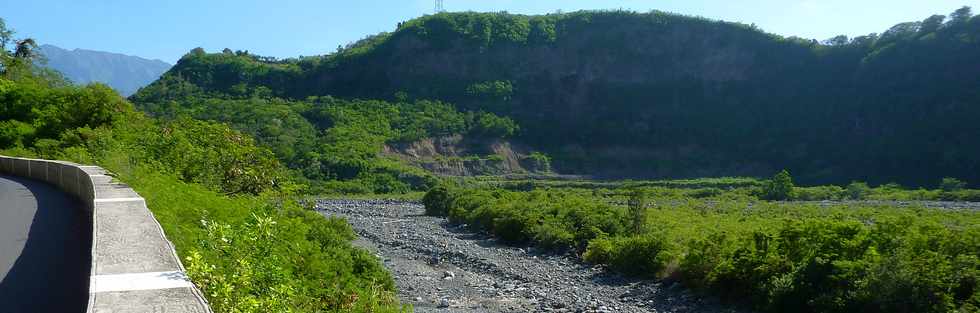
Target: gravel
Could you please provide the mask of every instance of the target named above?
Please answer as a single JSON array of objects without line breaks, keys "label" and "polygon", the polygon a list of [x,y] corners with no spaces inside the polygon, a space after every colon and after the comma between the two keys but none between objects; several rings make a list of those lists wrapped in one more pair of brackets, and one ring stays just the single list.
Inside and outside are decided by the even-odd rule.
[{"label": "gravel", "polygon": [[471,232],[462,225],[452,225],[442,218],[423,216],[424,208],[419,203],[379,200],[319,200],[316,207],[323,215],[345,217],[360,236],[354,243],[375,253],[393,275],[402,301],[413,304],[416,312],[741,312],[736,309],[719,304],[716,300],[696,295],[677,284],[660,281],[627,279],[581,262],[573,255],[557,255],[529,247],[513,247],[501,245],[485,234]]}]

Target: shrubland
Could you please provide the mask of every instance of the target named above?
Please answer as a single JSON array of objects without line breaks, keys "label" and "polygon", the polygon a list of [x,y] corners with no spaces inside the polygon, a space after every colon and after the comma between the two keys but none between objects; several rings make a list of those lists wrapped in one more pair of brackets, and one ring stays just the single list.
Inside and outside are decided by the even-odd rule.
[{"label": "shrubland", "polygon": [[[629,182],[598,188],[546,185],[507,190],[497,182],[474,180],[443,184],[429,191],[423,199],[427,214],[447,217],[450,222],[467,225],[474,230],[486,232],[509,244],[537,246],[551,251],[573,253],[585,260],[631,276],[677,281],[699,291],[769,312],[976,312],[980,307],[980,213],[969,209],[932,209],[916,205],[900,206],[885,202],[841,202],[849,193],[842,186],[794,187],[786,172],[748,187],[738,179],[707,179],[700,183],[680,182],[669,188],[665,182]],[[906,190],[889,185],[871,188],[864,184],[863,194],[882,199],[899,199],[913,195],[973,191]],[[770,187],[789,196],[839,200],[830,202],[773,201]],[[736,182],[740,187],[717,185],[719,181]]]},{"label": "shrubland", "polygon": [[[447,102],[400,98],[392,101],[376,100],[342,99],[329,96],[316,96],[299,99],[277,98],[263,89],[237,92],[235,88],[221,92],[205,92],[182,76],[169,73],[156,83],[143,89],[131,98],[144,112],[165,120],[188,118],[226,123],[235,129],[255,137],[260,145],[269,148],[288,169],[290,176],[311,188],[304,192],[322,194],[399,194],[430,189],[438,181],[433,175],[399,161],[380,156],[383,146],[388,143],[416,141],[427,138],[456,135],[482,139],[508,138],[519,129],[511,119],[480,111],[461,111]],[[214,68],[241,63],[261,67],[262,63],[247,55],[190,53],[180,60],[181,66]]]},{"label": "shrubland", "polygon": [[[0,154],[66,160],[102,166],[143,196],[187,267],[189,276],[202,291],[216,312],[397,312],[403,310],[394,295],[394,285],[390,275],[372,254],[350,245],[355,234],[344,220],[322,217],[293,200],[301,186],[294,181],[272,151],[259,145],[248,135],[219,123],[188,118],[158,119],[146,116],[108,87],[100,84],[73,87],[57,74],[34,67],[33,41],[20,40],[15,51],[0,50]],[[0,26],[0,35],[9,36],[10,32]]]}]

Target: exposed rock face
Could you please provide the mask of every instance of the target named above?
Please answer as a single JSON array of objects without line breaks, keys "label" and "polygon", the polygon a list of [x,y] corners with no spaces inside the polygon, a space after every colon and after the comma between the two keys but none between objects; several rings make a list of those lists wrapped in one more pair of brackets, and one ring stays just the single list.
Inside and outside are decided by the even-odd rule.
[{"label": "exposed rock face", "polygon": [[451,176],[497,175],[535,172],[550,172],[550,167],[537,164],[530,159],[528,150],[524,147],[517,147],[508,141],[498,140],[487,141],[477,140],[469,140],[461,136],[460,135],[434,138],[427,138],[419,141],[385,145],[383,155],[393,156],[419,166],[438,175]]},{"label": "exposed rock face", "polygon": [[[229,93],[232,86],[266,87],[279,97],[299,99],[315,96],[367,99],[438,99],[468,111],[486,111],[513,119],[521,128],[513,139],[550,155],[558,173],[611,177],[672,178],[712,176],[768,176],[780,169],[790,169],[802,184],[845,184],[853,180],[921,186],[931,185],[945,176],[980,182],[980,145],[972,144],[980,133],[977,105],[980,67],[980,17],[962,18],[937,29],[919,29],[918,23],[902,23],[883,33],[823,44],[816,41],[766,33],[753,26],[656,12],[597,11],[537,16],[465,12],[430,15],[402,23],[394,32],[372,36],[328,56],[265,63],[196,53],[173,72],[205,90]],[[428,165],[448,174],[516,171],[515,164],[527,169],[518,152],[518,161],[503,154],[489,162],[456,160]],[[458,157],[475,154],[455,152]],[[254,66],[237,66],[243,61]]]},{"label": "exposed rock face", "polygon": [[[382,46],[369,53],[328,68],[310,71],[301,88],[327,94],[359,98],[382,97],[404,91],[415,97],[444,99],[464,109],[489,111],[514,118],[521,126],[520,142],[554,155],[556,172],[613,177],[674,177],[732,175],[766,176],[778,165],[752,159],[738,160],[731,147],[708,143],[703,138],[715,136],[714,131],[696,129],[715,116],[742,116],[746,107],[770,100],[733,96],[754,89],[763,99],[767,89],[803,85],[803,81],[778,83],[781,76],[813,66],[814,56],[807,48],[783,43],[753,28],[714,23],[677,22],[652,23],[644,17],[598,17],[589,24],[568,23],[553,42],[495,43],[478,48],[465,36],[448,35],[444,37],[409,31],[395,32]],[[475,83],[507,81],[514,91],[501,97],[472,95],[466,90]],[[456,161],[428,165],[438,172],[457,174],[482,171],[488,163]],[[514,164],[528,169],[519,161],[490,171],[514,171]],[[709,125],[715,129],[756,127],[754,125]],[[703,108],[704,118],[688,114],[691,107]]]}]

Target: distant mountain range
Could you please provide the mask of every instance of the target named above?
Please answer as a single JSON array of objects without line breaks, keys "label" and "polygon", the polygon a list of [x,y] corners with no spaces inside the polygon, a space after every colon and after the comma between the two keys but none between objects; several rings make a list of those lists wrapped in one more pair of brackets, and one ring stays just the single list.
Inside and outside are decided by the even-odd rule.
[{"label": "distant mountain range", "polygon": [[171,64],[158,60],[151,60],[138,57],[115,53],[80,49],[68,50],[52,45],[42,45],[40,49],[42,54],[47,58],[46,66],[62,73],[73,82],[79,84],[86,84],[92,82],[99,82],[107,84],[124,96],[128,96],[134,93],[140,88],[154,81],[170,68]]}]

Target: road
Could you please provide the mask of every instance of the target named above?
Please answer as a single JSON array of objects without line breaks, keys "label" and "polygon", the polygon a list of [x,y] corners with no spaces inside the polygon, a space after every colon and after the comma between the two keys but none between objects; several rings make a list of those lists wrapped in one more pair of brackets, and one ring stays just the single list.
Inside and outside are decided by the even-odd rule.
[{"label": "road", "polygon": [[91,257],[91,223],[77,201],[54,187],[44,183],[21,178],[0,175],[0,312],[84,312],[87,306]]}]

